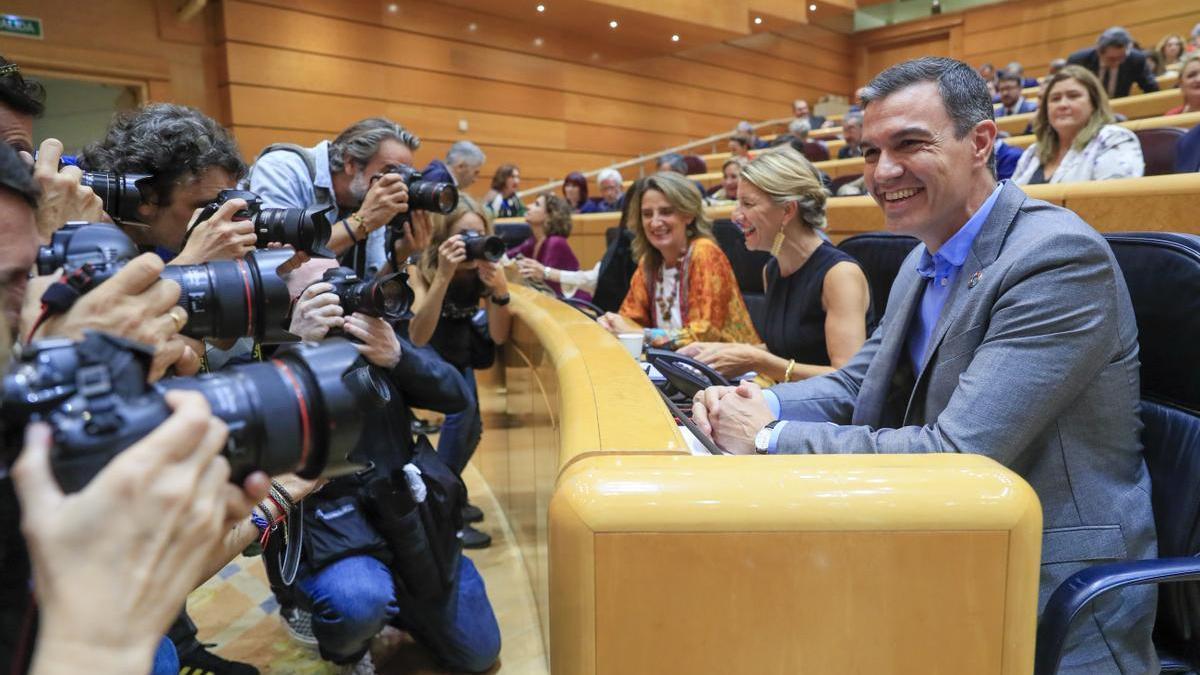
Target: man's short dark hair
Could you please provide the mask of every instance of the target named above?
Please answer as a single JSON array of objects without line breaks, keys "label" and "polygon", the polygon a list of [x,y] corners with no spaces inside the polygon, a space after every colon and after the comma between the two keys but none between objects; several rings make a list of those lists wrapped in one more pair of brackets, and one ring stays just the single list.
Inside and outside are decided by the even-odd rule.
[{"label": "man's short dark hair", "polygon": [[[961,140],[981,121],[995,119],[992,97],[988,91],[986,81],[970,66],[958,60],[942,57],[922,57],[897,64],[881,72],[865,87],[861,97],[861,104],[864,110],[872,103],[911,86],[925,82],[935,82],[945,108],[955,127],[956,138]],[[994,152],[989,162],[989,166],[995,174],[995,157]]]},{"label": "man's short dark hair", "polygon": [[1002,71],[997,79],[997,86],[1006,81],[1012,81],[1017,83],[1019,87],[1022,87],[1024,83],[1024,79],[1020,74],[1008,71]]},{"label": "man's short dark hair", "polygon": [[415,152],[421,145],[421,139],[405,129],[402,125],[383,117],[374,117],[359,121],[344,130],[329,146],[329,161],[331,173],[343,172],[347,155],[360,169],[366,166],[378,151],[384,141],[395,140]]},{"label": "man's short dark hair", "polygon": [[39,81],[24,78],[20,72],[19,67],[0,56],[0,71],[5,72],[0,77],[0,103],[22,114],[39,117],[43,114],[45,107],[45,91],[43,86]]},{"label": "man's short dark hair", "polygon": [[81,166],[88,171],[150,174],[151,200],[160,205],[170,204],[174,186],[180,179],[199,175],[213,167],[224,169],[236,180],[244,176],[247,169],[232,135],[218,123],[194,108],[174,104],[156,103],[114,116],[104,139],[88,146],[81,155]]},{"label": "man's short dark hair", "polygon": [[32,176],[32,169],[20,156],[17,152],[8,145],[0,143],[0,188],[16,194],[26,201],[31,207],[36,209],[40,191]]},{"label": "man's short dark hair", "polygon": [[1111,47],[1127,48],[1134,42],[1131,35],[1125,28],[1118,26],[1107,28],[1099,37],[1097,43],[1097,48],[1099,52]]}]

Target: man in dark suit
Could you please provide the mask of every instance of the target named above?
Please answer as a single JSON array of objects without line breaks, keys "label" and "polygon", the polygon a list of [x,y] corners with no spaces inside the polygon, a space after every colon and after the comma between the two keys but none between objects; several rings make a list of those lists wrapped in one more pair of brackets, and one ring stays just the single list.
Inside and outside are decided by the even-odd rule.
[{"label": "man in dark suit", "polygon": [[811,114],[810,108],[808,102],[802,99],[798,99],[793,102],[793,110],[795,118],[806,120],[809,124],[810,129],[816,129],[821,128],[825,121],[823,116]]},{"label": "man in dark suit", "polygon": [[1177,148],[1175,172],[1179,173],[1200,172],[1200,127],[1195,127],[1182,137],[1178,143]]},{"label": "man in dark suit", "polygon": [[1036,112],[1038,106],[1036,102],[1027,100],[1022,97],[1023,84],[1020,75],[1005,71],[999,78],[998,90],[1000,98],[1000,104],[995,110],[995,116],[998,117],[1025,113]]},{"label": "man in dark suit", "polygon": [[1136,82],[1143,93],[1158,91],[1159,87],[1153,72],[1148,66],[1144,55],[1132,47],[1133,40],[1130,34],[1122,27],[1113,27],[1106,30],[1100,35],[1096,47],[1083,49],[1075,52],[1067,59],[1070,64],[1083,66],[1096,74],[1110,98],[1129,96],[1132,85]]},{"label": "man in dark suit", "polygon": [[860,146],[863,116],[861,112],[848,112],[843,117],[842,126],[845,145],[838,150],[837,159],[843,159],[857,157],[862,157]]},{"label": "man in dark suit", "polygon": [[424,180],[434,182],[446,182],[453,183],[460,191],[464,191],[476,180],[485,161],[486,157],[480,148],[472,142],[463,140],[453,144],[447,153],[445,162],[436,158],[422,171]]}]

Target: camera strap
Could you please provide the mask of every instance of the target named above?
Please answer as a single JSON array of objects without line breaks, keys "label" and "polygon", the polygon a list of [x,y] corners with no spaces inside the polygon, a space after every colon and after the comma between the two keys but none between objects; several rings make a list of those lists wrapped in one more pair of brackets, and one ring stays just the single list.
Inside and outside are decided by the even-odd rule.
[{"label": "camera strap", "polygon": [[304,519],[304,502],[300,501],[285,522],[283,530],[284,546],[279,555],[278,564],[283,585],[291,586],[295,580],[297,573],[301,555],[301,549],[304,533],[303,523]]},{"label": "camera strap", "polygon": [[63,274],[59,280],[48,286],[41,298],[41,305],[42,311],[30,329],[26,341],[31,341],[43,322],[51,316],[64,313],[71,308],[74,304],[93,284],[93,269],[91,264],[85,264],[69,274]]}]

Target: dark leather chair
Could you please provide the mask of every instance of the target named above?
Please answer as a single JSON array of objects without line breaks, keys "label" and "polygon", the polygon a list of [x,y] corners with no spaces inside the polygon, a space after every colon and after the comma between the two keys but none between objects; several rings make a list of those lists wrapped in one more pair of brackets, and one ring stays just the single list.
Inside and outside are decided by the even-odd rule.
[{"label": "dark leather chair", "polygon": [[826,145],[817,141],[805,141],[803,145],[802,154],[812,162],[826,161],[830,159],[830,155]]},{"label": "dark leather chair", "polygon": [[920,242],[914,237],[883,232],[874,232],[852,236],[842,241],[837,247],[857,259],[867,278],[870,291],[873,313],[877,320],[883,315],[892,285],[904,259]]},{"label": "dark leather chair", "polygon": [[497,223],[494,227],[494,233],[504,241],[506,248],[510,249],[522,243],[533,236],[531,226],[527,223]]},{"label": "dark leather chair", "polygon": [[765,325],[766,308],[765,291],[763,283],[763,268],[770,259],[770,254],[760,251],[751,251],[746,248],[742,231],[738,226],[728,219],[722,219],[714,222],[713,232],[718,244],[729,260],[756,330],[761,334]]},{"label": "dark leather chair", "polygon": [[1052,594],[1039,623],[1034,675],[1050,675],[1057,670],[1072,618],[1103,593],[1130,585],[1159,584],[1159,597],[1154,639],[1164,672],[1200,672],[1200,434],[1200,236],[1167,233],[1106,234],[1121,267],[1131,295],[1139,330],[1144,454],[1152,481],[1152,499],[1160,558],[1149,560],[1127,561],[1090,567],[1072,576]]},{"label": "dark leather chair", "polygon": [[840,176],[831,180],[830,185],[830,190],[836,197],[838,189],[847,184],[861,178],[863,174],[853,174],[849,175]]},{"label": "dark leather chair", "polygon": [[1150,176],[1170,174],[1175,172],[1177,147],[1187,130],[1172,127],[1145,129],[1134,131],[1140,142],[1145,163],[1145,175]]},{"label": "dark leather chair", "polygon": [[687,155],[683,158],[687,167],[687,175],[703,174],[708,172],[707,164],[703,158],[697,155]]}]

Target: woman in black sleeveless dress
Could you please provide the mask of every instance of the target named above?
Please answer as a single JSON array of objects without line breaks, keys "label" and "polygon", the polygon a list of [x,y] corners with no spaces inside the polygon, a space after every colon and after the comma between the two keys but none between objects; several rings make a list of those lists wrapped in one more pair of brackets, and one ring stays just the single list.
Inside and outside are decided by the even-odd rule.
[{"label": "woman in black sleeveless dress", "polygon": [[788,146],[761,155],[744,168],[739,177],[738,204],[732,217],[743,231],[747,248],[770,251],[773,257],[764,269],[767,306],[762,345],[695,343],[680,350],[732,378],[752,371],[775,382],[794,381],[829,373],[844,365],[863,345],[871,315],[869,291],[864,272],[852,257],[833,246],[818,233],[826,227],[825,206],[827,195],[811,163]]}]

